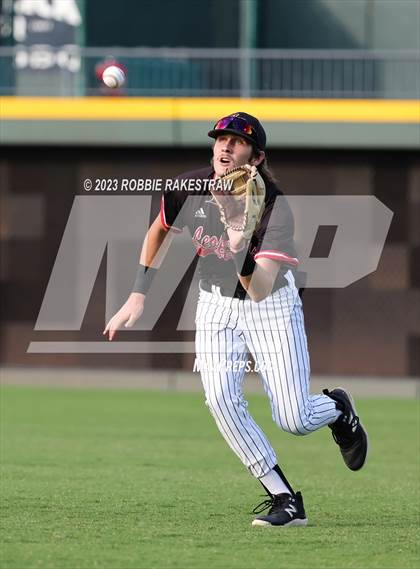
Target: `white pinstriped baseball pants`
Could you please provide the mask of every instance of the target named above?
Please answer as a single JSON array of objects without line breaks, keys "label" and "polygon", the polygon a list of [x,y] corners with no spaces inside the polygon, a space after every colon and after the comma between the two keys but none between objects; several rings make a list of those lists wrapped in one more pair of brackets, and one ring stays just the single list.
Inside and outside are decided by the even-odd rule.
[{"label": "white pinstriped baseball pants", "polygon": [[292,276],[290,270],[286,275],[289,284],[257,303],[250,300],[242,300],[222,296],[218,288],[213,285],[211,293],[200,289],[196,318],[196,353],[207,404],[223,437],[253,476],[260,478],[269,472],[278,462],[274,450],[261,429],[248,412],[242,389],[245,372],[245,365],[251,352],[270,401],[273,419],[281,429],[296,435],[306,435],[332,422],[338,415],[334,401],[326,395],[309,395],[310,364],[301,301]]}]

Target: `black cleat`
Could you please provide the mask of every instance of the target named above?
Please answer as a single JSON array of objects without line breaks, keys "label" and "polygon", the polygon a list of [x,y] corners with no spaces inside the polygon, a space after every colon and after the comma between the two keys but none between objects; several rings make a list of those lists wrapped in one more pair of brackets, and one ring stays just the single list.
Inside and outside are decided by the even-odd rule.
[{"label": "black cleat", "polygon": [[366,460],[368,448],[368,440],[367,433],[361,424],[357,415],[352,396],[342,388],[336,388],[330,392],[324,388],[323,393],[333,399],[337,404],[337,408],[343,412],[334,423],[328,425],[332,431],[332,435],[336,443],[339,445],[342,456],[347,467],[352,470],[356,471],[362,468]]},{"label": "black cleat", "polygon": [[299,491],[293,496],[287,493],[275,495],[258,505],[253,511],[256,515],[269,507],[270,508],[266,516],[259,516],[253,520],[252,525],[255,526],[306,526],[308,521],[305,512],[301,493]]}]

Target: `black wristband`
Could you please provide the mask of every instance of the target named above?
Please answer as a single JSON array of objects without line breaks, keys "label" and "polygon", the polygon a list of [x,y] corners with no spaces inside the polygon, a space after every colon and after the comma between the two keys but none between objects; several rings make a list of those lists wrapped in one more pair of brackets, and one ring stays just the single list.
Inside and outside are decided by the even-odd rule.
[{"label": "black wristband", "polygon": [[256,263],[254,259],[248,250],[248,248],[242,250],[237,253],[232,253],[233,257],[233,261],[237,272],[240,276],[248,276],[253,273]]},{"label": "black wristband", "polygon": [[139,264],[136,277],[132,291],[132,292],[146,294],[148,291],[157,272],[157,269],[156,269]]}]

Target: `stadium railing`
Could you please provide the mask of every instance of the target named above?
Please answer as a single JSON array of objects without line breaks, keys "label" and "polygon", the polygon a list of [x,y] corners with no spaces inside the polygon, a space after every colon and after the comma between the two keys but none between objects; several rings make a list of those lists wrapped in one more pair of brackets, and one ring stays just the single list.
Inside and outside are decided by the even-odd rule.
[{"label": "stadium railing", "polygon": [[104,87],[98,79],[102,64],[114,59],[127,69],[127,81],[122,93],[127,96],[234,97],[319,98],[341,98],[418,99],[420,91],[420,52],[403,50],[372,51],[360,50],[197,49],[187,48],[80,48],[74,45],[55,48],[47,45],[0,47],[0,96],[94,96],[104,94]]}]

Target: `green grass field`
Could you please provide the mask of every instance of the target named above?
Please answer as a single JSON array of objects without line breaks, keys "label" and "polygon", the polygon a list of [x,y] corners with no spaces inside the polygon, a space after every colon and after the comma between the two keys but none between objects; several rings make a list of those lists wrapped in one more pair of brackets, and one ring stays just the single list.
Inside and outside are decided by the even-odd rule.
[{"label": "green grass field", "polygon": [[251,509],[262,499],[260,487],[225,444],[199,394],[140,391],[92,390],[3,387],[1,393],[2,531],[1,566],[5,568],[89,569],[94,568],[311,568],[418,568],[419,448],[419,402],[412,400],[358,400],[358,410],[370,434],[371,452],[366,468],[356,474],[346,469],[328,428],[303,438],[282,433],[271,421],[266,397],[250,396],[250,409],[277,449],[279,460],[296,489],[302,490],[310,526],[303,528],[251,528]]}]

